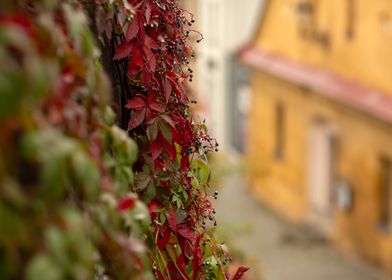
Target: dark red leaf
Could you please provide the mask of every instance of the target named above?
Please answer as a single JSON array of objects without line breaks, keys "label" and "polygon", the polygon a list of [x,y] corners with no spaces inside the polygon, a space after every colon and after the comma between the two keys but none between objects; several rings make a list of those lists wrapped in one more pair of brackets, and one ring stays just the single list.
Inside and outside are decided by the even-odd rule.
[{"label": "dark red leaf", "polygon": [[197,276],[200,268],[200,254],[201,256],[200,248],[200,236],[198,236],[195,243],[193,251],[193,280],[197,280]]},{"label": "dark red leaf", "polygon": [[141,124],[144,121],[146,113],[146,109],[142,109],[144,110],[137,111],[133,111],[131,117],[131,118],[128,124],[128,130],[134,129],[135,128]]},{"label": "dark red leaf", "polygon": [[117,208],[119,211],[123,211],[128,210],[128,209],[133,207],[135,203],[135,200],[133,198],[127,197],[122,199],[118,202]]},{"label": "dark red leaf", "polygon": [[126,41],[129,41],[136,37],[136,34],[137,36],[139,30],[138,15],[136,15],[134,19],[128,26],[126,34]]},{"label": "dark red leaf", "polygon": [[168,78],[166,77],[165,76],[164,83],[164,95],[166,100],[168,100],[172,92],[172,87],[170,82]]},{"label": "dark red leaf", "polygon": [[177,266],[183,276],[188,280],[189,280],[189,278],[185,268],[184,259],[184,255],[182,254],[178,257],[177,262]]},{"label": "dark red leaf", "polygon": [[184,131],[183,139],[184,143],[186,143],[190,142],[193,136],[193,132],[189,129],[188,129]]},{"label": "dark red leaf", "polygon": [[239,267],[236,273],[233,277],[232,280],[240,280],[243,276],[249,269],[250,268],[246,267],[240,266],[242,267]]},{"label": "dark red leaf", "polygon": [[172,160],[174,161],[176,158],[176,150],[174,144],[169,143],[165,138],[164,140],[164,144],[165,148],[171,159]]},{"label": "dark red leaf", "polygon": [[176,214],[174,210],[172,210],[168,213],[167,220],[168,222],[174,232],[178,231],[177,230],[177,218]]},{"label": "dark red leaf", "polygon": [[178,144],[180,144],[182,140],[181,134],[179,132],[177,128],[173,127],[172,128],[172,137],[174,142]]},{"label": "dark red leaf", "polygon": [[147,108],[146,113],[146,121],[149,122],[155,117],[156,117],[155,111],[154,111],[149,108]]},{"label": "dark red leaf", "polygon": [[155,93],[150,93],[147,97],[147,101],[148,107],[157,112],[161,113],[165,112],[165,108],[163,104],[158,101]]},{"label": "dark red leaf", "polygon": [[148,36],[146,35],[145,37],[144,35],[143,42],[147,49],[158,48],[159,46],[159,45],[156,40],[154,40]]},{"label": "dark red leaf", "polygon": [[151,72],[149,71],[143,71],[142,78],[144,83],[147,84],[151,84],[152,80],[153,80],[153,76]]},{"label": "dark red leaf", "polygon": [[122,42],[116,49],[115,54],[113,59],[116,60],[118,60],[126,57],[129,56],[133,48],[133,44],[129,42]]},{"label": "dark red leaf", "polygon": [[136,48],[135,47],[134,52],[132,56],[131,62],[136,65],[141,67],[142,65],[143,67],[143,55],[141,50],[139,49],[141,48]]},{"label": "dark red leaf", "polygon": [[152,155],[153,160],[156,160],[162,152],[163,150],[163,137],[159,134],[157,138],[153,141],[150,144],[150,151]]},{"label": "dark red leaf", "polygon": [[128,64],[128,74],[131,79],[135,78],[136,75],[142,70],[143,66],[143,54],[139,48],[135,47],[134,50],[132,57]]},{"label": "dark red leaf", "polygon": [[170,228],[166,227],[163,230],[161,238],[158,238],[157,247],[158,245],[159,250],[164,250],[162,249],[166,246],[170,239],[171,232]]},{"label": "dark red leaf", "polygon": [[156,71],[156,59],[155,55],[151,50],[150,48],[146,47],[144,48],[144,52],[146,56],[147,62],[152,73]]},{"label": "dark red leaf", "polygon": [[129,109],[137,110],[141,110],[145,108],[146,107],[146,103],[143,97],[139,96],[137,96],[129,100],[125,107]]},{"label": "dark red leaf", "polygon": [[187,224],[182,224],[178,226],[178,233],[184,237],[185,238],[191,241],[195,241],[196,237],[196,235],[194,231],[192,231],[191,226]]},{"label": "dark red leaf", "polygon": [[187,156],[183,156],[181,159],[181,163],[180,167],[183,172],[187,172],[188,171],[189,163],[189,157]]}]

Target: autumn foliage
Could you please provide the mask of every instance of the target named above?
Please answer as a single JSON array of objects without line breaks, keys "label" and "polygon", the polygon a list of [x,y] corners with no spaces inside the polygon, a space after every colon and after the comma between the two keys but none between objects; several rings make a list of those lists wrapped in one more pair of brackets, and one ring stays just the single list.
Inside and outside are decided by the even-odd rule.
[{"label": "autumn foliage", "polygon": [[[185,89],[187,81],[192,80],[193,72],[189,65],[194,54],[191,45],[191,33],[202,36],[191,29],[194,16],[170,0],[25,1],[6,1],[0,4],[0,57],[3,61],[0,68],[0,279],[87,279],[108,277],[112,279],[240,279],[248,268],[240,267],[235,275],[230,276],[227,271],[231,258],[225,245],[215,239],[215,211],[211,202],[219,194],[210,192],[209,182],[210,176],[207,160],[208,153],[217,149],[218,145],[208,134],[204,122],[193,115],[190,108],[193,103]],[[100,53],[111,55],[110,60],[101,64]],[[113,81],[111,87],[104,69]],[[110,72],[117,70],[117,76]],[[118,98],[110,99],[115,94]]]}]

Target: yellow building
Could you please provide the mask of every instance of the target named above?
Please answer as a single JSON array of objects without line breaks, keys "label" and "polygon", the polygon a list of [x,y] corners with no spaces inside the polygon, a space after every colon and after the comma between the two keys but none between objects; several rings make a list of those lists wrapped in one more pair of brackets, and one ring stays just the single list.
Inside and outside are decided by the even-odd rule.
[{"label": "yellow building", "polygon": [[252,95],[248,137],[248,156],[251,187],[257,197],[274,209],[294,222],[314,224],[327,235],[343,250],[363,257],[392,272],[392,0],[268,0],[265,6],[260,25],[252,43],[240,52],[241,59],[250,66]]}]

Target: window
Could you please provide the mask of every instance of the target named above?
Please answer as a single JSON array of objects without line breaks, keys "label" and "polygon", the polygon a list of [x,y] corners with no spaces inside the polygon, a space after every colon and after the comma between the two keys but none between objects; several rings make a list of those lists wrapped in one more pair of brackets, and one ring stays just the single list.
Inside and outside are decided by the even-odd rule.
[{"label": "window", "polygon": [[347,20],[346,35],[347,39],[351,39],[354,37],[355,19],[355,0],[346,0],[347,2]]},{"label": "window", "polygon": [[299,29],[300,33],[303,37],[307,37],[311,32],[311,31],[314,27],[315,23],[315,19],[314,6],[312,2],[308,1],[300,1],[299,3],[298,1],[296,8],[296,12],[298,17],[299,25]]},{"label": "window", "polygon": [[279,160],[283,159],[284,155],[284,148],[285,142],[284,144],[285,132],[285,110],[284,105],[280,102],[278,102],[275,109],[275,158]]},{"label": "window", "polygon": [[381,171],[380,174],[379,199],[379,221],[381,228],[385,231],[390,231],[390,226],[392,215],[392,205],[391,201],[392,195],[392,172],[391,174],[392,168],[392,163],[390,159],[386,158],[382,158],[380,162],[380,167]]}]

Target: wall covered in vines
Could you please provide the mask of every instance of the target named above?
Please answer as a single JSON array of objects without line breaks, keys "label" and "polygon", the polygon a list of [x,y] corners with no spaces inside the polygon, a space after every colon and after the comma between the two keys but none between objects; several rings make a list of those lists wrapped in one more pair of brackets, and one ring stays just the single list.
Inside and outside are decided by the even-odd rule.
[{"label": "wall covered in vines", "polygon": [[240,279],[248,268],[241,267],[231,276],[227,273],[231,258],[225,245],[214,238],[216,224],[212,202],[219,193],[211,193],[209,185],[210,175],[207,160],[208,153],[217,149],[218,145],[208,134],[204,123],[192,114],[190,108],[194,102],[186,93],[185,83],[192,80],[192,69],[188,67],[194,54],[191,45],[193,16],[170,0],[67,0],[5,1],[0,4],[0,279]]}]

